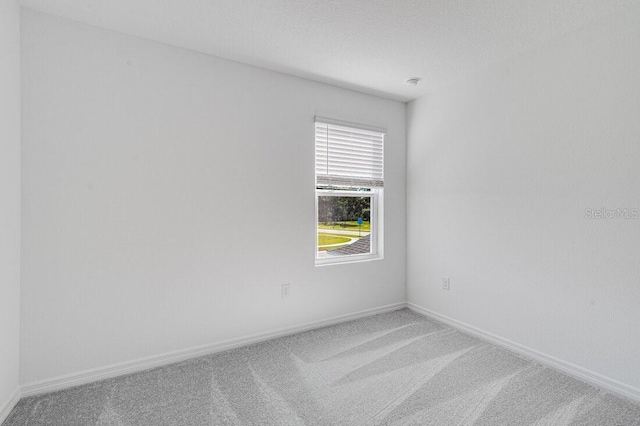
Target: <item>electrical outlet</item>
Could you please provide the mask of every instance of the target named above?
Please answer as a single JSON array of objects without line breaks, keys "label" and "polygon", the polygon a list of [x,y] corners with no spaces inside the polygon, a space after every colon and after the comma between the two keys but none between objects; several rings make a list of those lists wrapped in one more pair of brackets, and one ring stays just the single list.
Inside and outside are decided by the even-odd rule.
[{"label": "electrical outlet", "polygon": [[446,290],[450,290],[450,278],[448,277],[443,277],[442,280],[442,289]]},{"label": "electrical outlet", "polygon": [[290,284],[283,284],[281,287],[281,298],[288,298],[290,294]]}]

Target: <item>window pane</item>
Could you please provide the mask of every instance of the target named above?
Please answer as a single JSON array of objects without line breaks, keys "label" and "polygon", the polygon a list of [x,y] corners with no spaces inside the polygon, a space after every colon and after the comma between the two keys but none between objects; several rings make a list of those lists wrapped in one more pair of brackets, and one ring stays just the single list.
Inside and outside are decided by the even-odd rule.
[{"label": "window pane", "polygon": [[361,254],[371,254],[370,238],[371,228],[371,196],[356,197],[342,196],[328,196],[318,195],[318,222],[317,226],[318,258],[327,258]]}]

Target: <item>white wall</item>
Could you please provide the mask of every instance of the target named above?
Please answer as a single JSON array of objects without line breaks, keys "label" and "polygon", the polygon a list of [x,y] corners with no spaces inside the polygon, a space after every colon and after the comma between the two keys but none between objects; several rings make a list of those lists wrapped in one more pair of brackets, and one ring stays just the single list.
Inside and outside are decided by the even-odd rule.
[{"label": "white wall", "polygon": [[19,357],[20,259],[20,8],[14,0],[0,0],[0,413],[18,386]]},{"label": "white wall", "polygon": [[[408,301],[635,387],[640,387],[640,219],[586,219],[585,208],[640,208],[640,11],[636,8],[625,14],[601,21],[529,53],[461,81],[429,97],[408,105]],[[447,275],[451,278],[451,291],[442,291],[440,280]]]},{"label": "white wall", "polygon": [[[22,383],[28,383],[57,376],[376,307],[405,300],[405,104],[369,96],[27,11],[23,12],[23,246]],[[387,127],[386,163],[385,260],[321,268],[314,267],[314,115]],[[280,285],[291,282],[291,298],[280,300]]]}]

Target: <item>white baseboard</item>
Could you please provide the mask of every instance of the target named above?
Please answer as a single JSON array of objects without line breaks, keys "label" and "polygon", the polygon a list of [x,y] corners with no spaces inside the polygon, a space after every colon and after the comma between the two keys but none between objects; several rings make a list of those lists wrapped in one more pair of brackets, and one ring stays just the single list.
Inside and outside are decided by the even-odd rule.
[{"label": "white baseboard", "polygon": [[446,324],[493,344],[503,347],[510,351],[560,371],[579,380],[604,389],[640,403],[640,389],[568,362],[496,335],[465,323],[443,315],[422,307],[413,303],[407,303],[408,308],[418,313]]},{"label": "white baseboard", "polygon": [[0,401],[0,425],[6,420],[13,409],[18,402],[21,396],[20,388],[16,386],[16,388],[10,396],[6,402],[2,403]]},{"label": "white baseboard", "polygon": [[284,336],[383,313],[408,307],[405,302],[401,302],[325,319],[247,336],[214,343],[125,362],[83,371],[27,384],[22,386],[21,391],[22,397],[26,397],[55,391],[154,368],[185,360],[228,350]]}]

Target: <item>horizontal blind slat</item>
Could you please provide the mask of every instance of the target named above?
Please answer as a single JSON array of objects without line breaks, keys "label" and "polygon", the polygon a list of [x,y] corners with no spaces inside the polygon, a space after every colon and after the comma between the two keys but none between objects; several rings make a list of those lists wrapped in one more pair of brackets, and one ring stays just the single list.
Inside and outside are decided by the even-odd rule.
[{"label": "horizontal blind slat", "polygon": [[383,180],[372,179],[356,178],[350,178],[338,176],[318,176],[316,182],[317,185],[332,186],[362,187],[375,188],[382,188],[384,184]]},{"label": "horizontal blind slat", "polygon": [[356,133],[378,137],[385,133],[373,130],[360,129],[353,127],[345,126],[334,124],[324,123],[320,121],[316,121],[315,129],[321,129],[327,131],[329,130],[337,132],[341,131],[353,133]]},{"label": "horizontal blind slat", "polygon": [[[368,146],[382,147],[384,141],[380,140],[373,140],[358,138],[337,136],[333,135],[329,135],[329,140],[335,143],[341,142],[345,143],[354,144],[360,144]],[[326,141],[327,135],[325,134],[318,134],[318,139],[321,140]]]}]

